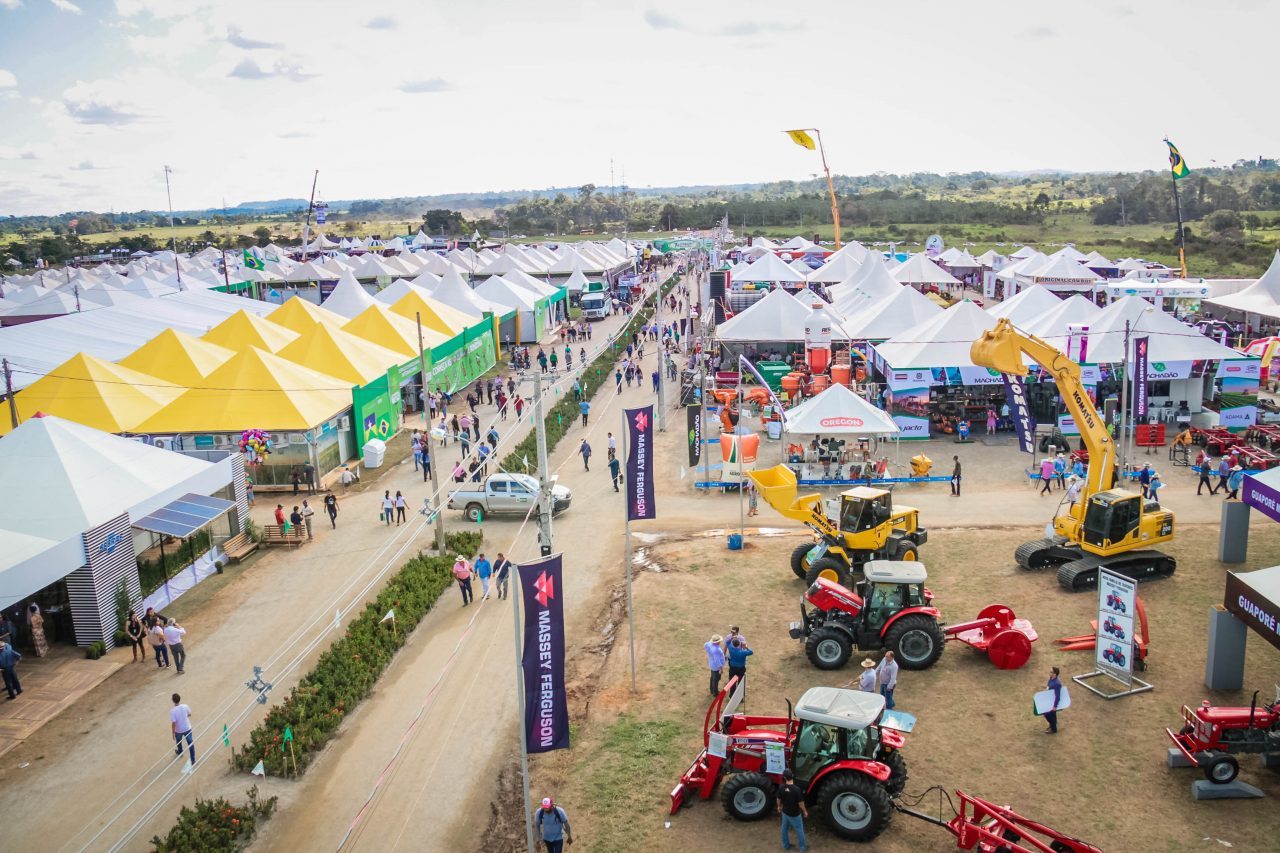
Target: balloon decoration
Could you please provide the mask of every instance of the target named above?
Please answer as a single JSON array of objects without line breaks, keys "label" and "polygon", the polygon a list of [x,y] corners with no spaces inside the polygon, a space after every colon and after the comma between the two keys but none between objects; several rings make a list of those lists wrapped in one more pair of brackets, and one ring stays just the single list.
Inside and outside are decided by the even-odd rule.
[{"label": "balloon decoration", "polygon": [[273,450],[273,441],[267,433],[259,429],[250,429],[242,432],[239,444],[240,451],[245,454],[248,464],[262,464]]}]

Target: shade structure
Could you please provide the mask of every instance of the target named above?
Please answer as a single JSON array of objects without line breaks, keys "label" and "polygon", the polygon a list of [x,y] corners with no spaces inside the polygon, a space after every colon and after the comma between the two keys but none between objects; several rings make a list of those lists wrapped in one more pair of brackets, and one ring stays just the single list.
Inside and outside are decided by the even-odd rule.
[{"label": "shade structure", "polygon": [[1089,299],[1079,294],[1073,294],[1067,299],[1061,300],[1050,310],[1018,324],[1025,331],[1050,342],[1062,349],[1061,342],[1069,335],[1069,327],[1073,325],[1090,327],[1102,313],[1102,309]]},{"label": "shade structure", "polygon": [[[740,313],[716,327],[716,339],[723,342],[792,342],[804,340],[805,323],[812,311],[810,307],[784,290],[775,289]],[[840,326],[836,323],[833,327],[833,337],[846,338]]]},{"label": "shade structure", "polygon": [[852,340],[880,341],[906,334],[921,327],[944,310],[913,288],[903,286],[891,295],[877,299],[864,297],[866,303],[844,314],[843,327]]},{"label": "shade structure", "polygon": [[1038,253],[1037,250],[1030,246],[1022,246],[1009,255],[1009,259],[1018,259],[1018,260],[1030,257]]},{"label": "shade structure", "polygon": [[1207,300],[1211,304],[1225,308],[1280,319],[1280,251],[1277,251],[1269,267],[1259,279],[1244,289],[1236,293]]},{"label": "shade structure", "polygon": [[118,365],[170,382],[182,387],[191,387],[235,354],[233,350],[193,337],[172,329],[166,329],[119,362]]},{"label": "shade structure", "polygon": [[[375,303],[367,308],[342,328],[346,331],[408,357],[417,357],[420,353],[417,323],[393,312],[385,306]],[[422,324],[422,341],[425,348],[430,349],[446,341],[449,337]]]},{"label": "shade structure", "polygon": [[390,367],[406,362],[403,354],[346,331],[323,324],[315,324],[295,341],[278,352],[281,357],[328,375],[340,378],[354,385],[365,385],[384,375]]},{"label": "shade structure", "polygon": [[[401,278],[374,294],[374,300],[386,305],[392,305],[401,298],[410,293],[416,293],[424,297],[429,293],[417,281],[406,278]],[[422,275],[431,276],[428,280],[433,286],[440,279],[427,272]]]},{"label": "shade structure", "polygon": [[340,277],[334,289],[322,303],[322,307],[332,312],[348,319],[353,318],[372,305],[377,304],[372,295],[368,293],[349,270]]},{"label": "shade structure", "polygon": [[585,259],[571,246],[566,245],[561,248],[556,260],[551,263],[546,272],[553,274],[565,274],[577,271],[590,271],[595,264]]},{"label": "shade structure", "polygon": [[988,309],[988,313],[997,318],[1006,317],[1016,326],[1023,328],[1024,323],[1056,307],[1062,300],[1045,288],[1029,287],[1011,297]]},{"label": "shade structure", "polygon": [[994,268],[997,262],[1001,259],[1001,255],[993,249],[990,249],[975,258],[983,268]]},{"label": "shade structure", "polygon": [[754,282],[798,283],[806,280],[806,276],[795,270],[770,251],[743,269],[740,274],[734,276],[735,280]]},{"label": "shade structure", "polygon": [[288,283],[299,283],[316,282],[324,280],[331,280],[336,277],[333,273],[318,266],[312,262],[308,261],[296,266],[284,276],[284,280]]},{"label": "shade structure", "polygon": [[1020,274],[1026,276],[1030,271],[1044,266],[1050,262],[1049,257],[1033,250],[1031,254],[1016,258],[1011,257],[1010,262],[997,272],[996,276],[1001,279],[1011,281],[1017,278]]},{"label": "shade structure", "polygon": [[511,284],[525,288],[537,294],[539,298],[553,297],[559,294],[561,290],[527,273],[520,271],[514,271],[501,276],[504,280]]},{"label": "shade structure", "polygon": [[905,286],[894,278],[881,257],[875,253],[867,257],[859,271],[850,281],[852,287],[874,298],[889,296],[895,294]]},{"label": "shade structure", "polygon": [[195,386],[137,426],[139,431],[153,433],[238,432],[249,429],[305,431],[323,423],[351,406],[351,383],[316,371],[257,347],[250,347],[238,353]]},{"label": "shade structure", "polygon": [[975,367],[970,357],[970,348],[983,332],[995,327],[996,320],[972,302],[961,301],[937,315],[930,321],[875,346],[876,351],[885,364],[893,368],[920,368]]},{"label": "shade structure", "polygon": [[861,263],[851,253],[835,255],[821,267],[811,273],[808,277],[808,281],[823,283],[834,284],[846,281],[860,269]]},{"label": "shade structure", "polygon": [[296,296],[286,301],[267,315],[268,321],[301,335],[317,324],[323,324],[335,328],[341,328],[348,318]]},{"label": "shade structure", "polygon": [[571,293],[578,293],[584,291],[589,282],[588,279],[581,269],[577,268],[571,273],[562,285],[565,289]]},{"label": "shade structure", "polygon": [[1125,326],[1128,321],[1130,342],[1135,337],[1149,337],[1148,359],[1153,363],[1158,362],[1233,359],[1241,359],[1247,356],[1209,338],[1137,296],[1126,296],[1106,307],[1089,327],[1086,359],[1091,363],[1118,363],[1125,360]]},{"label": "shade structure", "polygon": [[297,333],[257,316],[242,310],[228,317],[204,335],[203,340],[238,351],[254,347],[272,352],[276,352],[297,338]]},{"label": "shade structure", "polygon": [[537,303],[542,298],[526,288],[507,282],[504,276],[492,276],[479,284],[475,289],[476,294],[488,300],[501,304],[511,306],[512,310],[534,311]]},{"label": "shade structure", "polygon": [[1019,270],[1019,274],[1030,278],[1036,282],[1052,287],[1080,289],[1090,287],[1101,280],[1100,276],[1067,255],[1059,253],[1042,266],[1033,268],[1029,266]]},{"label": "shade structure", "polygon": [[443,275],[440,283],[432,292],[433,300],[474,316],[482,316],[486,313],[491,313],[503,319],[514,313],[514,308],[494,301],[481,296],[467,284],[456,270],[450,270]]},{"label": "shade structure", "polygon": [[976,269],[981,268],[982,264],[979,260],[975,258],[966,250],[956,250],[954,254],[944,260],[945,265],[951,270],[962,269]]},{"label": "shade structure", "polygon": [[909,257],[903,264],[893,271],[892,276],[895,280],[903,284],[920,285],[926,284],[943,285],[960,285],[959,280],[940,267],[931,259],[923,254],[916,254]]},{"label": "shade structure", "polygon": [[216,497],[188,493],[133,522],[133,527],[143,530],[181,538],[187,538],[236,506],[235,502]]},{"label": "shade structure", "polygon": [[785,428],[788,433],[799,434],[858,435],[896,435],[901,431],[889,415],[855,394],[847,386],[835,384],[786,413]]},{"label": "shade structure", "polygon": [[391,311],[414,322],[419,316],[424,327],[429,328],[449,337],[460,333],[477,322],[475,318],[447,305],[428,299],[418,290],[404,295],[391,306]]},{"label": "shade structure", "polygon": [[[169,382],[80,352],[14,396],[20,422],[41,413],[50,414],[107,432],[116,433],[135,431],[138,424],[175,399],[181,392],[180,388]],[[0,418],[0,435],[12,430],[10,418]],[[11,499],[17,499],[19,493],[11,493]]]}]

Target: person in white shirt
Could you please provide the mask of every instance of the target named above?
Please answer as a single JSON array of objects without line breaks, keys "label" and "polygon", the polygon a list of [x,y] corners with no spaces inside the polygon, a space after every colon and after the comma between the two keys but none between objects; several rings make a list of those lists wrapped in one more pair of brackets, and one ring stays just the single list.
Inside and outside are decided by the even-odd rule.
[{"label": "person in white shirt", "polygon": [[170,712],[171,722],[171,728],[175,741],[175,754],[180,756],[182,752],[182,742],[185,737],[188,746],[191,764],[194,765],[196,760],[190,716],[191,712],[189,707],[181,701],[181,696],[175,692],[172,696],[173,707]]},{"label": "person in white shirt", "polygon": [[312,519],[315,513],[313,509],[309,506],[308,502],[305,498],[302,502],[301,512],[308,540],[313,539],[312,526]]},{"label": "person in white shirt", "polygon": [[611,461],[616,455],[617,443],[616,439],[610,431],[607,435],[607,445],[608,457]]},{"label": "person in white shirt", "polygon": [[892,651],[886,651],[885,655],[876,670],[880,686],[880,693],[886,698],[886,709],[891,710],[895,707],[894,696],[899,669]]},{"label": "person in white shirt", "polygon": [[858,680],[858,689],[862,691],[872,693],[876,692],[876,683],[877,679],[876,664],[874,661],[868,658],[861,662],[863,670]]},{"label": "person in white shirt", "polygon": [[1072,507],[1078,502],[1081,490],[1081,483],[1079,479],[1073,475],[1069,480],[1066,497]]},{"label": "person in white shirt", "polygon": [[164,636],[175,665],[177,674],[184,674],[185,652],[183,641],[186,631],[171,617],[164,629]]},{"label": "person in white shirt", "polygon": [[384,491],[384,497],[381,502],[382,514],[382,519],[388,527],[391,525],[394,514],[394,501],[389,491]]}]

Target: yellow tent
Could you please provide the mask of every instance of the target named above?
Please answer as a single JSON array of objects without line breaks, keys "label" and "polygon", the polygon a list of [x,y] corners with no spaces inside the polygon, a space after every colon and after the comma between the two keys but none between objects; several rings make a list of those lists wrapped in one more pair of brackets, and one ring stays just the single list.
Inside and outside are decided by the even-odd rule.
[{"label": "yellow tent", "polygon": [[[20,421],[31,418],[38,412],[53,415],[107,432],[116,433],[137,431],[137,425],[181,394],[181,389],[169,382],[80,352],[14,396]],[[0,418],[0,434],[6,434],[11,428],[11,418]],[[20,499],[19,495],[8,499]]]},{"label": "yellow tent", "polygon": [[[367,308],[343,326],[344,330],[397,352],[406,357],[419,355],[417,322],[404,318],[379,303]],[[452,338],[452,334],[445,335],[428,327],[424,320],[422,331],[423,346],[430,349]]]},{"label": "yellow tent", "polygon": [[330,328],[326,323],[317,323],[277,355],[325,374],[343,379],[354,385],[364,385],[385,375],[388,369],[405,361],[402,354],[340,329]]},{"label": "yellow tent", "polygon": [[154,376],[185,388],[193,387],[201,379],[234,355],[234,351],[172,329],[166,329],[117,363],[121,366]]},{"label": "yellow tent", "polygon": [[416,291],[409,291],[391,306],[392,311],[412,321],[420,314],[423,327],[432,329],[450,338],[481,321],[445,304],[428,300]]},{"label": "yellow tent", "polygon": [[302,335],[317,324],[323,324],[339,330],[348,319],[299,297],[295,296],[271,312],[268,316],[269,321]]},{"label": "yellow tent", "polygon": [[321,424],[352,405],[351,382],[326,375],[255,347],[251,347],[238,353],[189,390],[140,425],[139,431],[158,433],[235,432],[251,429],[303,431]]},{"label": "yellow tent", "polygon": [[242,309],[231,315],[204,335],[203,340],[229,348],[236,351],[242,351],[252,347],[275,353],[298,337],[297,333],[248,312]]}]

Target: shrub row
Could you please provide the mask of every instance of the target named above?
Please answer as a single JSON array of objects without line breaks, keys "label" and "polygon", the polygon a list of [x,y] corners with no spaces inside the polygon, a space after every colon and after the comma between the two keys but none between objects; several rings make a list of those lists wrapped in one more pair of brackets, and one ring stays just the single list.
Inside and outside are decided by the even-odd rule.
[{"label": "shrub row", "polygon": [[[236,768],[250,771],[261,759],[268,775],[286,776],[286,761],[296,758],[297,770],[301,774],[334,735],[341,723],[372,690],[377,681],[410,634],[443,593],[453,585],[452,569],[454,552],[473,556],[481,546],[482,534],[470,531],[447,534],[445,554],[434,556],[421,553],[409,560],[388,582],[382,591],[347,628],[345,635],[323,653],[312,670],[290,692],[285,700],[271,709],[264,720],[249,733],[249,743],[233,753]],[[293,750],[288,750],[282,738],[287,727],[293,733]],[[381,621],[390,609],[395,611],[395,624]]]},{"label": "shrub row", "polygon": [[234,805],[222,797],[212,800],[197,799],[194,808],[183,806],[177,822],[164,837],[154,836],[150,843],[158,853],[167,853],[181,851],[201,851],[205,853],[233,853],[246,847],[256,830],[258,820],[269,818],[277,805],[277,796],[262,801],[258,797],[258,789],[256,785],[247,791],[247,802],[241,805]]}]

